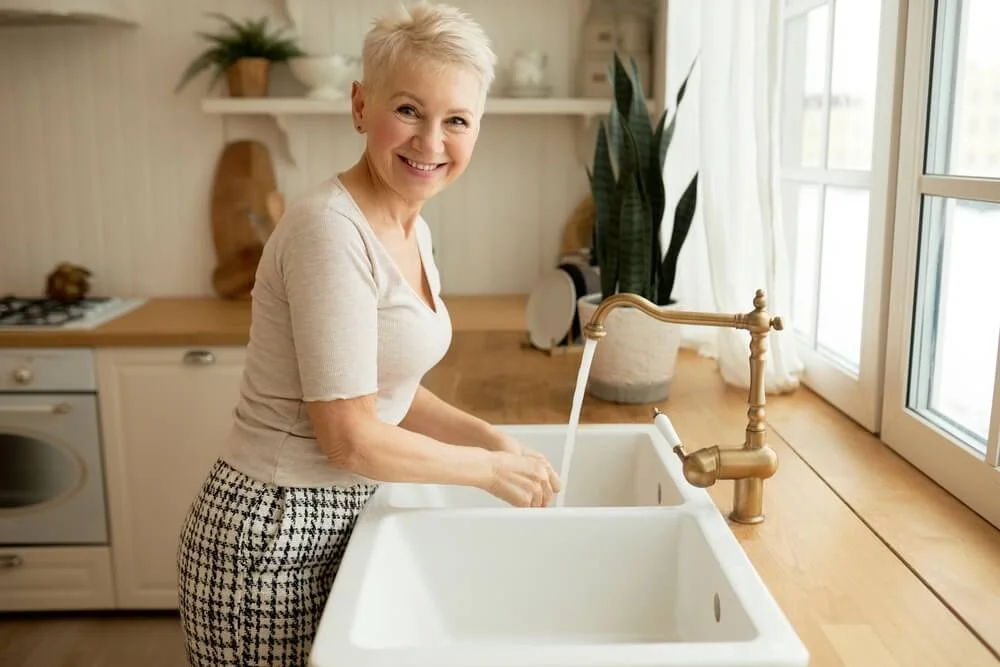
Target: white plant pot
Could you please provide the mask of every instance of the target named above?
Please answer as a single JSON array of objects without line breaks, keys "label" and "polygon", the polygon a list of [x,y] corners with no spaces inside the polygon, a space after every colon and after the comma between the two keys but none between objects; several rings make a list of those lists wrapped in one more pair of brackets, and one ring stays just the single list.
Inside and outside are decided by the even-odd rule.
[{"label": "white plant pot", "polygon": [[[586,392],[596,398],[617,403],[640,404],[661,401],[668,397],[674,373],[681,336],[681,325],[659,321],[632,307],[620,307],[611,311],[604,323],[606,334],[596,346]],[[601,300],[600,292],[582,297],[576,302],[582,327],[589,321]],[[666,308],[678,308],[676,303]]]}]

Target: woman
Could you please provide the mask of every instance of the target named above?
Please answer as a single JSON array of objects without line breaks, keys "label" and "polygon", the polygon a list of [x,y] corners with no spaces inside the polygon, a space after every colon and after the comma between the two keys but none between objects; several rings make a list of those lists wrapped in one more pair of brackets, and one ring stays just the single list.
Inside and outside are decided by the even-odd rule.
[{"label": "woman", "polygon": [[252,295],[252,321],[244,375],[230,439],[194,502],[183,528],[178,552],[180,608],[189,661],[195,665],[303,665],[356,518],[381,481],[403,481],[477,486],[516,506],[544,506],[559,489],[559,480],[546,459],[484,422],[440,400],[420,385],[421,377],[443,357],[451,341],[451,321],[439,295],[439,279],[431,251],[431,232],[419,213],[423,204],[461,176],[473,152],[496,60],[487,39],[475,22],[453,8],[418,2],[377,21],[365,39],[363,81],[352,86],[352,112],[355,129],[366,137],[366,147],[358,163],[292,202],[265,246]]}]

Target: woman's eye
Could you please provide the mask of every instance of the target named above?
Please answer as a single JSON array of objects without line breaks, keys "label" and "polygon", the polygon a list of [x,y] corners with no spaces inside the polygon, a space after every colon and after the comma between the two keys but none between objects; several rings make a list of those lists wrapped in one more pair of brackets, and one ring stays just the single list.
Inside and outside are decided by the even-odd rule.
[{"label": "woman's eye", "polygon": [[458,124],[461,126],[467,126],[468,124],[464,118],[457,117],[453,117],[450,122]]},{"label": "woman's eye", "polygon": [[409,105],[403,105],[397,108],[397,113],[405,115],[415,115],[416,111],[413,106]]}]

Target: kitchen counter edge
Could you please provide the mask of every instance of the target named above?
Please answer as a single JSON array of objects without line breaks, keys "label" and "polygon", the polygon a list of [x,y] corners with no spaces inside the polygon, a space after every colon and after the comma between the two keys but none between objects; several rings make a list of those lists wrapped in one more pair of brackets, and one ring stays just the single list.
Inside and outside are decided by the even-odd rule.
[{"label": "kitchen counter edge", "polygon": [[[154,298],[138,308],[91,330],[50,329],[42,330],[0,330],[0,348],[97,347],[203,346],[244,346],[248,343],[251,317],[251,303],[249,299],[231,300],[208,297]],[[454,331],[524,331],[527,295],[458,296],[442,297],[451,316]]]}]

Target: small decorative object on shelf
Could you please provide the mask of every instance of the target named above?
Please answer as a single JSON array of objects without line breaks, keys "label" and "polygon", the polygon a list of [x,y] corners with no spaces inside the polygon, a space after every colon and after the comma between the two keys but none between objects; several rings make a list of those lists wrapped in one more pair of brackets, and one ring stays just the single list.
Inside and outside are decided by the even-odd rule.
[{"label": "small decorative object on shelf", "polygon": [[332,54],[325,56],[302,56],[289,59],[288,64],[290,70],[296,79],[309,88],[306,98],[322,100],[344,100],[349,97],[352,81],[361,78],[362,72],[361,58],[343,54]]},{"label": "small decorative object on shelf", "polygon": [[65,302],[77,301],[85,297],[90,291],[89,279],[92,274],[88,269],[66,262],[60,262],[47,277],[45,293],[48,298],[56,301]]},{"label": "small decorative object on shelf", "polygon": [[509,76],[505,92],[508,97],[515,98],[547,98],[551,93],[551,86],[548,80],[548,54],[540,50],[519,50],[514,55],[511,62]]},{"label": "small decorative object on shelf", "polygon": [[296,38],[283,36],[283,28],[269,33],[267,17],[238,21],[219,13],[209,13],[229,27],[227,32],[212,34],[198,33],[212,45],[200,54],[185,70],[175,90],[177,92],[204,70],[215,67],[215,71],[210,87],[222,76],[226,77],[229,93],[233,97],[267,97],[270,67],[271,63],[284,61],[306,55],[298,46]]}]

